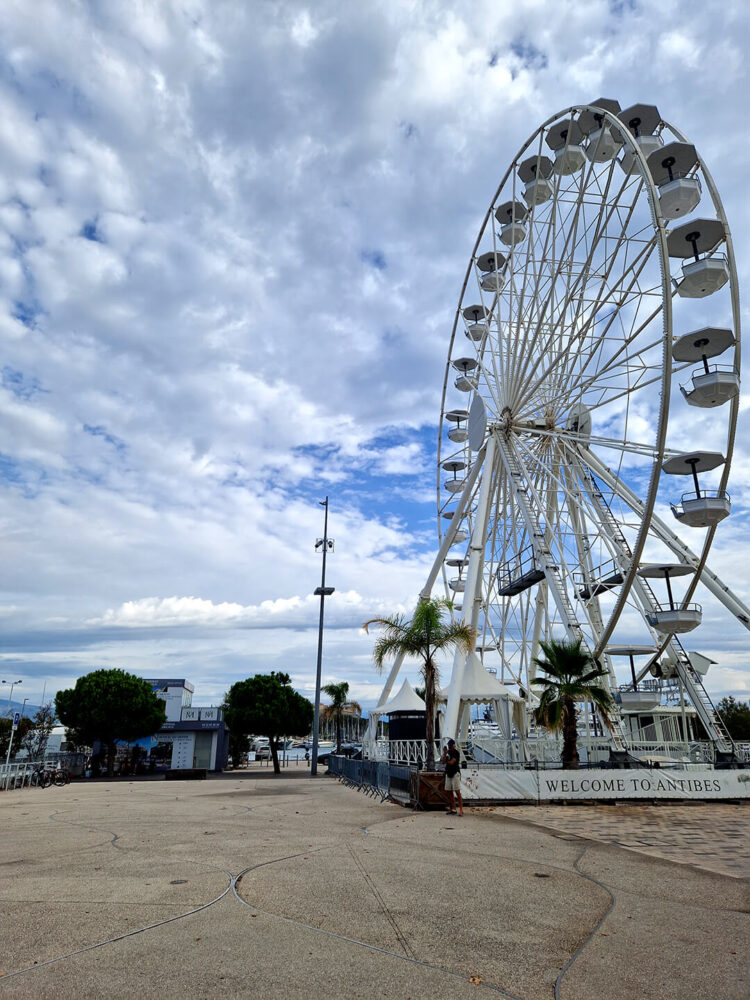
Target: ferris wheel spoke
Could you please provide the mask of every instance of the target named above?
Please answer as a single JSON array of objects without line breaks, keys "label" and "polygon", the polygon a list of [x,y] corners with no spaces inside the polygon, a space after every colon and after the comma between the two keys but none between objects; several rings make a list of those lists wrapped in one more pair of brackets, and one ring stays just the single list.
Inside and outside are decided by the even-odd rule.
[{"label": "ferris wheel spoke", "polygon": [[[594,338],[591,331],[592,320],[588,320],[577,333],[569,332],[564,348],[556,353],[552,353],[553,360],[547,363],[540,374],[537,370],[531,373],[526,383],[519,392],[517,405],[522,406],[544,385],[556,377],[567,376],[568,383],[579,374],[574,365],[569,365],[566,369],[566,362],[576,358],[582,350],[584,359],[595,356],[602,349],[603,335],[598,332]],[[547,357],[551,345],[548,343],[543,346],[541,357]],[[587,338],[592,340],[590,349],[587,353],[583,348]],[[600,311],[607,303],[603,300],[595,305]],[[592,309],[592,318],[597,314]]]},{"label": "ferris wheel spoke", "polygon": [[[579,372],[578,379],[579,397],[596,382],[610,377],[611,372],[629,371],[636,364],[643,363],[642,359],[650,352],[663,343],[663,335],[661,331],[657,340],[647,340],[644,345],[642,336],[661,313],[661,305],[650,312],[634,329],[624,335],[622,342],[606,361],[600,361],[600,366],[588,372],[589,366],[594,364],[597,353],[601,351],[613,323],[608,322],[606,328],[600,332],[598,340],[598,351],[592,351],[586,358]],[[649,366],[656,369],[657,365]]]},{"label": "ferris wheel spoke", "polygon": [[[565,370],[566,364],[579,348],[589,329],[589,323],[583,325],[579,334],[570,334],[564,349],[552,355],[552,359],[540,373],[535,373],[534,381],[529,381],[524,387],[519,399],[519,405],[524,405],[528,400],[551,376],[556,369]],[[633,288],[643,270],[647,265],[656,244],[655,238],[641,250],[638,256],[621,276],[613,288],[607,290],[607,298],[599,297],[594,304],[597,312],[604,308],[609,300],[614,297],[628,278],[628,283],[624,300],[617,303],[618,309],[622,308],[631,292],[635,296]],[[599,340],[606,334],[606,330],[599,335]],[[544,348],[550,348],[548,343]],[[547,353],[544,349],[542,356]],[[594,317],[596,312],[591,311]],[[613,317],[610,324],[615,321]]]},{"label": "ferris wheel spoke", "polygon": [[[530,310],[536,310],[538,315],[519,313],[518,327],[520,330],[523,317],[525,330],[531,330],[536,324],[536,330],[533,338],[535,342],[550,304],[554,300],[555,287],[568,263],[566,251],[572,240],[574,246],[580,211],[577,198],[571,201],[567,214],[556,211],[561,202],[554,200],[552,204],[551,215],[544,226],[545,240],[543,250],[539,257],[540,267],[544,267],[544,282],[537,282],[536,295],[530,304]],[[569,227],[563,246],[558,252],[550,252],[550,238],[555,246],[558,229],[565,229],[565,224],[572,218],[573,222]],[[521,341],[519,357],[526,359],[529,355],[530,345]],[[548,292],[541,302],[541,309],[538,309],[543,285],[548,287]],[[530,256],[534,259],[534,241],[530,240]]]},{"label": "ferris wheel spoke", "polygon": [[[596,239],[592,240],[592,249],[582,263],[576,265],[577,274],[576,283],[568,291],[568,298],[574,293],[588,272],[593,258],[593,254],[601,238],[601,233],[615,213],[616,204],[611,207],[609,212],[595,216],[593,223],[595,227]],[[574,254],[565,261],[562,257],[557,268],[556,275],[560,274],[567,263],[569,275],[572,275],[571,260]],[[614,249],[609,255],[605,255],[604,263],[606,264],[608,256],[613,263],[621,248],[620,241],[616,239]],[[550,291],[544,296],[542,308],[545,310],[554,291],[554,279],[550,284]],[[540,352],[542,354],[552,346],[550,340]],[[530,355],[526,354],[526,369],[528,369]],[[608,276],[611,265],[605,269]],[[623,184],[621,191],[628,185]],[[602,285],[606,283],[606,278],[602,281]],[[538,330],[543,329],[540,323]],[[528,322],[531,317],[526,317]]]},{"label": "ferris wheel spoke", "polygon": [[[585,276],[590,273],[595,254],[603,240],[603,235],[606,230],[606,217],[603,212],[599,211],[594,214],[592,226],[583,228],[582,241],[588,245],[588,253],[583,261],[568,269],[568,281],[563,300],[566,313],[568,304],[575,304],[573,315],[568,317],[568,326],[573,329],[579,324],[581,313],[585,303],[589,312],[593,311],[595,316],[596,304],[592,305],[587,298],[587,284]],[[609,264],[606,255],[599,266],[605,266],[598,283],[597,296],[601,296],[601,290],[606,288],[610,273],[616,260],[620,244],[616,240],[614,252],[610,254]],[[613,163],[608,173],[608,184],[615,168]],[[590,227],[594,230],[590,244],[587,238]],[[564,346],[560,342],[559,349]],[[607,200],[602,198],[603,203]]]}]

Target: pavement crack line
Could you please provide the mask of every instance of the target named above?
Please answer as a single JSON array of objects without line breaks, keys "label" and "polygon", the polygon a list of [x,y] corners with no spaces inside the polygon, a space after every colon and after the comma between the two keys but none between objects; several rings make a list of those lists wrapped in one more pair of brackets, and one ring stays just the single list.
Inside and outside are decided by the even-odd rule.
[{"label": "pavement crack line", "polygon": [[[62,810],[56,810],[47,818],[51,821],[64,823],[71,826],[88,829],[100,833],[106,833],[111,835],[110,845],[119,850],[123,850],[122,846],[116,843],[120,839],[120,835],[113,831],[106,828],[101,828],[86,824],[78,823],[65,819],[57,819],[56,817],[61,816]],[[89,848],[84,848],[81,850],[87,850],[101,845],[93,845]]]},{"label": "pavement crack line", "polygon": [[[307,851],[281,858],[273,859],[246,868],[233,879],[231,888],[239,902],[251,910],[282,922],[343,942],[434,971],[458,981],[467,982],[471,979],[468,975],[452,971],[441,966],[421,960],[415,957],[378,946],[276,913],[264,910],[253,904],[238,893],[237,885],[244,876],[259,868],[278,863],[311,853]],[[483,981],[475,984],[480,988],[499,994],[512,1000],[523,1000],[520,997],[496,985]],[[335,845],[328,845],[317,850],[323,850]]]},{"label": "pavement crack line", "polygon": [[[231,892],[242,905],[264,915],[315,933],[428,969],[462,982],[468,981],[469,976],[414,957],[396,923],[391,922],[405,953],[397,952],[259,908],[239,894],[237,886],[244,876],[257,869],[328,849],[334,845],[324,845],[319,848],[300,852],[247,867],[235,876],[225,869],[207,862],[181,858],[183,863],[203,865],[222,872],[228,879],[228,885],[218,896],[188,911],[80,948],[73,951],[6,974],[0,979],[0,983],[19,976],[34,972],[46,967],[186,918],[202,911],[218,902]],[[580,870],[578,865],[589,847],[585,847],[572,866],[580,876],[604,889],[610,897],[611,904],[587,937],[563,967],[555,982],[554,1000],[560,1000],[559,990],[563,977],[588,944],[614,907],[616,899],[607,886]],[[494,984],[482,982],[475,985],[513,1000],[522,1000],[518,996]],[[390,919],[389,911],[366,872],[348,846],[354,860]],[[57,811],[48,817],[50,821],[62,822],[72,826],[85,826],[89,829],[97,829],[86,824],[78,824],[68,820],[55,820]],[[120,836],[113,831],[99,828],[98,832],[112,833],[112,845],[117,846],[115,842]]]},{"label": "pavement crack line", "polygon": [[592,876],[585,873],[579,868],[579,864],[589,848],[588,844],[582,850],[580,854],[573,863],[574,870],[583,878],[597,885],[607,893],[610,899],[610,904],[588,935],[561,969],[554,986],[554,1000],[560,1000],[560,989],[563,978],[602,926],[616,905],[616,899],[609,887]]},{"label": "pavement crack line", "polygon": [[[234,878],[230,872],[217,866],[210,866],[226,875],[228,880],[226,888],[216,897],[201,905],[183,913],[147,925],[80,948],[66,954],[39,962],[29,967],[5,974],[0,980],[0,985],[12,978],[34,972],[54,964],[138,935],[188,917],[204,910],[223,899],[233,888]],[[183,859],[186,863],[197,864],[209,864],[205,862],[195,862]]]},{"label": "pavement crack line", "polygon": [[358,858],[351,844],[347,844],[347,849],[353,861],[376,900],[386,918],[391,925],[398,941],[401,945],[406,955],[412,958],[416,957],[398,923],[373,880],[366,870],[360,858]]}]

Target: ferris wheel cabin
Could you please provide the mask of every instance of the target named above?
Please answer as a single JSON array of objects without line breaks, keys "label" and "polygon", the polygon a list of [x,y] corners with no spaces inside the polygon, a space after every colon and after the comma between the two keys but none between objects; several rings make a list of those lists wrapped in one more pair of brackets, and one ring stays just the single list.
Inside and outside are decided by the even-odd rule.
[{"label": "ferris wheel cabin", "polygon": [[[641,152],[647,159],[664,145],[660,135],[654,133],[661,123],[661,116],[656,106],[637,104],[620,112],[618,116],[625,126],[632,134],[635,144],[639,147]],[[626,175],[636,174],[640,169],[639,159],[632,148],[627,145],[619,162]]]},{"label": "ferris wheel cabin", "polygon": [[676,290],[681,297],[690,298],[701,298],[711,295],[723,287],[729,279],[729,264],[725,255],[712,252],[727,238],[723,224],[719,219],[695,219],[687,222],[670,232],[667,242],[669,256],[673,258],[682,258],[687,261],[682,266],[682,281],[678,282]]},{"label": "ferris wheel cabin", "polygon": [[684,397],[690,405],[705,408],[720,406],[734,398],[739,393],[740,381],[739,374],[733,366],[709,366],[708,359],[719,356],[735,345],[735,339],[731,330],[708,327],[681,336],[673,343],[672,358],[679,363],[702,362],[703,367],[692,371],[690,382],[680,387]]},{"label": "ferris wheel cabin", "polygon": [[665,461],[662,467],[664,472],[669,475],[692,475],[696,491],[684,493],[679,504],[671,504],[672,512],[677,520],[691,527],[711,527],[730,515],[731,499],[726,491],[701,489],[697,473],[711,471],[724,464],[725,459],[722,454],[697,451],[690,453],[675,455]]},{"label": "ferris wheel cabin", "polygon": [[614,159],[620,151],[622,144],[622,138],[620,134],[613,133],[610,127],[604,123],[604,110],[616,115],[620,112],[620,104],[615,100],[600,97],[593,105],[602,111],[586,110],[578,116],[578,125],[586,139],[585,153],[587,158],[590,162],[603,163]]}]

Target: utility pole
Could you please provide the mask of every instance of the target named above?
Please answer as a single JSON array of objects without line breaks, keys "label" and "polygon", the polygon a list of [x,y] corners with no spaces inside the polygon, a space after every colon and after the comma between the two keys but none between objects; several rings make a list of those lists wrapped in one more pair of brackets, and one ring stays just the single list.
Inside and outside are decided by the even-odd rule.
[{"label": "utility pole", "polygon": [[316,551],[322,549],[322,566],[321,585],[314,591],[315,595],[320,596],[320,607],[315,696],[313,731],[313,741],[311,761],[311,776],[316,776],[318,755],[321,679],[323,630],[324,618],[324,605],[325,597],[334,593],[334,588],[325,586],[326,564],[326,557],[329,550],[333,551],[334,541],[327,536],[328,524],[328,497],[319,504],[325,508],[324,525],[324,537],[316,541],[315,546]]}]

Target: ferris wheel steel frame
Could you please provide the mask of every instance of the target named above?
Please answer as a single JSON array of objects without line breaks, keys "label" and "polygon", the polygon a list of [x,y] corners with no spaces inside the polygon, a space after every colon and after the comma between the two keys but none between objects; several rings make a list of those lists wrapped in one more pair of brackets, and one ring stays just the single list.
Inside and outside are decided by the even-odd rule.
[{"label": "ferris wheel steel frame", "polygon": [[[454,321],[443,388],[437,479],[440,550],[420,596],[429,595],[442,569],[446,590],[450,594],[444,563],[459,529],[469,523],[468,570],[463,593],[462,617],[476,627],[489,602],[490,577],[499,570],[492,563],[492,546],[488,557],[488,532],[498,532],[499,495],[512,500],[514,517],[523,521],[523,537],[527,539],[544,577],[533,597],[529,591],[522,600],[529,609],[534,604],[532,635],[522,635],[523,659],[527,675],[507,676],[528,690],[529,670],[544,628],[543,613],[551,597],[559,621],[569,636],[583,637],[593,656],[602,659],[608,666],[613,687],[617,680],[614,669],[605,649],[625,609],[631,607],[634,595],[643,612],[653,601],[649,586],[637,576],[644,549],[650,538],[657,538],[675,553],[679,561],[695,571],[680,603],[687,608],[700,579],[749,630],[750,611],[705,564],[717,525],[708,527],[698,556],[655,513],[664,457],[674,453],[666,450],[672,375],[686,366],[673,369],[671,348],[673,325],[672,304],[675,295],[667,243],[668,227],[659,209],[659,194],[650,174],[647,160],[638,143],[616,115],[596,105],[580,105],[551,116],[522,147],[503,178],[483,220],[465,276]],[[528,438],[536,442],[545,438],[559,446],[561,459],[558,473],[548,471],[549,482],[556,481],[554,489],[547,487],[545,518],[540,519],[544,472],[540,463],[534,476],[527,465],[520,473],[508,443],[513,423],[502,411],[488,416],[488,434],[469,471],[454,512],[443,532],[440,517],[445,507],[441,496],[442,432],[445,421],[452,354],[478,252],[490,224],[493,237],[492,252],[501,257],[492,215],[509,180],[511,204],[517,199],[515,171],[524,154],[537,142],[537,158],[542,159],[542,141],[549,127],[568,118],[572,122],[585,111],[599,115],[601,126],[620,133],[623,148],[631,154],[638,166],[635,182],[627,173],[619,191],[623,192],[632,184],[638,185],[623,226],[627,226],[645,196],[649,207],[652,237],[630,262],[620,280],[624,303],[637,283],[656,248],[660,278],[661,304],[641,318],[632,338],[642,334],[661,316],[661,335],[641,348],[642,356],[660,346],[662,355],[657,367],[651,360],[645,381],[635,380],[636,390],[659,384],[660,393],[656,431],[653,442],[620,442],[602,435],[570,433],[555,426],[523,425],[526,463],[532,461]],[[562,525],[554,491],[575,493],[579,502],[567,514],[580,566],[587,566],[592,577],[592,553],[586,546],[586,523],[609,508],[593,476],[615,495],[639,522],[633,542],[609,546],[614,561],[619,561],[624,575],[613,606],[603,617],[598,599],[591,601],[591,618],[585,622],[587,637],[570,600],[568,569],[556,567],[552,553],[543,549],[553,532],[551,525]],[[530,274],[527,264],[517,298],[517,312],[506,320],[507,329],[519,334],[524,322],[536,321],[536,328],[522,367],[513,372],[508,347],[511,341],[501,342],[500,319],[497,323],[497,351],[488,353],[496,385],[514,376],[518,379],[526,376],[540,342],[566,349],[569,355],[576,340],[583,347],[590,319],[576,329],[586,299],[582,291],[569,333],[554,329],[554,318],[547,330],[543,321],[553,299],[553,286],[566,262],[565,251],[576,237],[577,215],[567,234],[542,312],[534,315],[534,297],[541,289],[528,288]],[[715,184],[699,154],[696,165],[724,231],[724,244],[730,272],[729,286],[734,337],[734,361],[739,369],[740,314],[734,255],[728,223]],[[650,459],[651,466],[644,498],[636,493],[591,450],[598,445]],[[461,687],[466,657],[458,652],[454,659],[443,732],[458,736],[461,705]],[[727,427],[724,464],[717,489],[726,491],[740,398],[736,395],[727,406]],[[660,637],[652,632],[654,655],[640,672],[639,681],[664,650],[679,649],[679,641],[672,633]],[[560,378],[559,354],[552,353],[548,365],[527,388],[527,396],[557,373]],[[578,285],[585,284],[585,268],[591,266],[597,244],[595,237],[586,262],[576,278],[568,273],[566,290],[569,298]],[[476,353],[483,367],[488,344],[494,334],[489,321]],[[687,143],[686,137],[669,123],[662,121],[658,131],[670,134],[677,141]],[[607,173],[606,195],[617,169],[614,160],[600,172]],[[491,318],[503,292],[500,286],[484,315]],[[380,700],[385,702],[400,664],[395,667]],[[597,164],[594,160],[582,167],[587,178],[596,174]],[[611,218],[619,207],[618,200],[601,208]],[[620,315],[619,305],[604,330],[605,337]],[[584,373],[599,346],[591,348],[580,372]],[[603,372],[616,369],[616,355],[607,361]],[[628,379],[621,394],[627,399],[634,389]],[[594,237],[600,236],[607,223],[599,218]],[[608,277],[617,260],[619,245],[610,258]],[[552,226],[548,224],[542,258],[549,244]],[[541,277],[541,267],[531,274],[531,285]],[[532,228],[536,203],[527,209]],[[627,332],[620,350],[628,358]],[[601,296],[588,309],[595,316]],[[498,483],[500,469],[504,470],[504,484]],[[617,290],[608,288],[603,302]],[[563,555],[564,546],[558,545],[557,556]],[[512,260],[517,250],[514,243],[510,252]],[[618,398],[610,392],[609,403]],[[548,351],[538,352],[546,360]],[[496,522],[492,522],[494,501]],[[626,277],[630,285],[621,284]],[[621,743],[616,732],[615,743]]]}]

